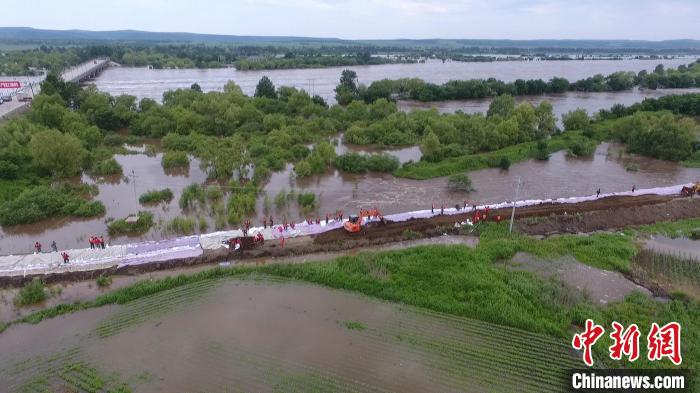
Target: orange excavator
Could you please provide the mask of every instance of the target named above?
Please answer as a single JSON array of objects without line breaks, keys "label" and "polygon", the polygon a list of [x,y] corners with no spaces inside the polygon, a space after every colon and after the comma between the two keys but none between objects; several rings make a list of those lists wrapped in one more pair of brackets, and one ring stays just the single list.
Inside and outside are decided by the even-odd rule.
[{"label": "orange excavator", "polygon": [[696,182],[696,183],[690,186],[686,186],[682,187],[681,191],[681,195],[684,196],[691,197],[696,194],[700,194],[700,182]]},{"label": "orange excavator", "polygon": [[367,220],[375,219],[375,218],[383,222],[383,217],[377,208],[368,210],[361,209],[359,215],[349,215],[348,220],[344,224],[344,229],[349,233],[357,233],[361,231]]}]

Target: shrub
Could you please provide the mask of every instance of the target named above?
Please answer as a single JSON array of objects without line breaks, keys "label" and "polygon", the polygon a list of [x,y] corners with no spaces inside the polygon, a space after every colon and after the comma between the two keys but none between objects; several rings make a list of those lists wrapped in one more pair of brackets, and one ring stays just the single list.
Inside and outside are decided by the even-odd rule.
[{"label": "shrub", "polygon": [[299,206],[306,209],[311,209],[315,206],[316,200],[316,196],[314,193],[310,192],[308,193],[299,193],[297,199]]},{"label": "shrub", "polygon": [[457,174],[449,177],[448,180],[448,188],[453,191],[464,191],[469,192],[474,190],[471,180],[466,174]]},{"label": "shrub", "polygon": [[161,190],[155,190],[149,191],[143,194],[139,198],[139,203],[142,204],[156,203],[165,202],[169,203],[173,198],[173,192],[168,188]]},{"label": "shrub", "polygon": [[215,201],[220,200],[223,196],[223,192],[222,188],[218,185],[211,185],[206,188],[206,197],[208,200]]},{"label": "shrub", "polygon": [[373,154],[369,156],[367,164],[369,170],[376,172],[392,172],[398,168],[400,164],[398,158],[386,153],[382,153],[380,154]]},{"label": "shrub", "polygon": [[631,172],[635,172],[639,171],[640,168],[639,165],[632,163],[628,164],[625,167],[626,170]]},{"label": "shrub", "polygon": [[190,217],[175,217],[166,224],[166,230],[177,233],[182,234],[188,234],[193,232],[196,225],[195,219]]},{"label": "shrub", "polygon": [[19,167],[13,163],[8,161],[0,161],[0,179],[6,179],[11,180],[17,178],[19,173]]},{"label": "shrub", "polygon": [[113,133],[109,133],[104,137],[103,142],[105,145],[110,146],[119,146],[124,144],[125,142],[124,138],[119,134]]},{"label": "shrub", "polygon": [[110,235],[139,234],[147,232],[154,224],[154,220],[153,213],[146,211],[141,211],[138,215],[138,219],[136,222],[130,223],[123,219],[116,220],[110,223],[108,227],[108,231]]},{"label": "shrub", "polygon": [[168,151],[163,154],[161,161],[162,167],[165,169],[177,168],[182,167],[187,167],[189,164],[189,159],[186,152],[180,151]]},{"label": "shrub", "polygon": [[257,191],[253,186],[247,186],[239,191],[232,193],[228,202],[228,215],[227,219],[230,224],[237,224],[241,222],[244,216],[255,212],[255,208]]},{"label": "shrub", "polygon": [[589,142],[577,141],[571,145],[566,154],[573,157],[580,157],[591,156],[594,152],[596,147],[596,143]]},{"label": "shrub", "polygon": [[356,153],[345,153],[347,154],[340,155],[335,158],[334,163],[335,167],[345,172],[356,173],[365,173],[368,169],[368,160],[367,156],[362,154]]},{"label": "shrub", "polygon": [[511,165],[511,163],[510,159],[506,156],[502,156],[499,161],[498,163],[498,167],[504,170],[508,170]]},{"label": "shrub", "polygon": [[47,298],[47,294],[45,290],[45,286],[43,281],[39,278],[35,278],[23,287],[22,287],[14,301],[16,305],[20,306],[24,306],[31,305],[39,303],[43,301]]},{"label": "shrub", "polygon": [[304,177],[308,176],[312,174],[312,168],[309,162],[308,163],[308,159],[304,159],[298,163],[294,166],[294,171],[298,177]]},{"label": "shrub", "polygon": [[590,123],[590,119],[586,110],[584,109],[576,109],[576,110],[568,112],[562,115],[562,121],[564,125],[566,130],[574,130],[585,129]]},{"label": "shrub", "polygon": [[549,159],[550,158],[550,154],[549,154],[547,141],[543,139],[542,139],[537,142],[536,150],[534,156],[535,160],[545,161]]},{"label": "shrub", "polygon": [[97,162],[93,167],[90,173],[95,176],[104,176],[122,174],[123,172],[122,166],[113,158]]},{"label": "shrub", "polygon": [[103,288],[110,286],[112,282],[112,277],[110,276],[100,275],[96,280],[96,285],[97,283],[98,287]]},{"label": "shrub", "polygon": [[184,189],[179,200],[179,206],[184,209],[194,207],[196,202],[203,204],[205,203],[205,194],[204,190],[198,183],[193,183]]},{"label": "shrub", "polygon": [[106,208],[100,201],[87,201],[77,194],[82,190],[73,190],[68,187],[58,188],[52,188],[44,186],[39,186],[24,190],[15,198],[0,205],[0,225],[13,225],[37,222],[47,218],[69,216],[92,217],[104,214]]}]

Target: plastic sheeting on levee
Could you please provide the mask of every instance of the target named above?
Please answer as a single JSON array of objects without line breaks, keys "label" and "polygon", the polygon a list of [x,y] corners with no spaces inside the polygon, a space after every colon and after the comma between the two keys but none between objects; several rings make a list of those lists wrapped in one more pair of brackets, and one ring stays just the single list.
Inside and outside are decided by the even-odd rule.
[{"label": "plastic sheeting on levee", "polygon": [[[204,249],[216,249],[225,246],[223,242],[234,237],[242,236],[242,230],[234,230],[210,233],[199,236],[189,236],[158,241],[152,241],[123,245],[110,246],[105,249],[76,249],[66,250],[70,256],[70,264],[63,264],[59,252],[19,255],[0,256],[0,275],[28,273],[33,270],[49,270],[55,268],[62,270],[84,270],[93,266],[95,268],[113,265],[126,266],[202,255]],[[678,194],[681,188],[692,184],[636,190],[633,194],[632,191],[601,194],[598,198],[594,195],[553,199],[516,201],[516,207],[530,206],[545,203],[577,203],[612,196],[636,196],[649,194],[664,195]],[[254,227],[250,229],[249,235],[253,236],[261,231],[266,239],[274,239],[313,235],[341,227],[342,223],[331,219],[327,225],[324,219],[320,224],[311,224],[303,223],[295,224],[295,229],[279,231],[279,224],[273,228]],[[425,210],[385,215],[386,219],[392,221],[404,221],[414,218],[429,218],[440,214],[440,209],[434,211]],[[479,205],[476,209],[483,209],[487,206],[492,209],[513,207],[513,202],[504,202],[486,205]],[[453,207],[444,209],[444,214],[452,215],[471,211],[471,206],[464,210],[458,210]]]},{"label": "plastic sheeting on levee", "polygon": [[[261,231],[265,239],[272,239],[289,238],[312,235],[338,228],[342,226],[341,222],[334,220],[329,220],[327,225],[324,219],[320,224],[309,224],[305,222],[301,223],[295,225],[294,230],[289,225],[287,230],[282,229],[280,232],[281,225],[276,225],[271,228],[255,227],[251,227],[248,234],[250,236],[254,236]],[[226,247],[224,242],[232,238],[244,236],[242,232],[239,228],[238,230],[222,231],[200,235],[200,244],[203,249],[210,250]]]},{"label": "plastic sheeting on levee", "polygon": [[63,260],[61,256],[61,252],[67,252],[70,258],[70,265],[74,266],[87,265],[98,265],[110,263],[117,263],[119,259],[126,254],[127,245],[116,245],[101,249],[76,249],[62,250],[59,252],[39,253],[24,255],[12,255],[0,257],[0,273],[5,272],[28,271],[36,269],[43,269],[63,265]]}]

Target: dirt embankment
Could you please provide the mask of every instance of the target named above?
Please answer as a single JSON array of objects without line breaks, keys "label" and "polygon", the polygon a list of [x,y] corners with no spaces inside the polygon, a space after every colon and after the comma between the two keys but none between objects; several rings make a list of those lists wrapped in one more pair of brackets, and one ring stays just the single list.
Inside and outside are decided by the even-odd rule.
[{"label": "dirt embankment", "polygon": [[[631,225],[649,224],[660,221],[694,217],[700,217],[700,198],[675,198],[671,196],[649,195],[640,196],[618,196],[602,198],[596,200],[577,203],[551,203],[517,208],[515,215],[517,226],[523,233],[534,235],[545,235],[557,233],[570,233],[589,232],[601,230],[616,229]],[[330,231],[317,235],[314,240],[317,245],[337,242],[360,241],[367,239],[373,241],[400,236],[406,231],[422,232],[437,231],[441,228],[446,229],[458,221],[464,221],[472,217],[472,212],[454,215],[446,215],[422,219],[413,219],[402,222],[391,222],[384,224],[375,223],[364,228],[362,232],[350,235],[341,229]],[[493,221],[499,214],[505,222],[510,218],[511,209],[503,208],[489,211],[488,221]]]},{"label": "dirt embankment", "polygon": [[[199,257],[178,259],[139,265],[90,271],[77,271],[48,274],[40,276],[48,283],[94,279],[103,274],[113,274],[132,275],[155,271],[228,261],[234,264],[240,261],[265,263],[265,258],[290,256],[347,250],[360,250],[364,247],[399,241],[413,236],[426,237],[438,236],[451,231],[455,222],[471,218],[471,213],[455,214],[398,222],[374,223],[365,227],[360,233],[350,234],[341,228],[314,236],[288,239],[283,248],[279,241],[267,241],[263,244],[234,254],[227,249],[207,250]],[[641,225],[664,221],[695,217],[700,217],[700,198],[675,198],[671,196],[646,195],[633,197],[625,196],[601,198],[597,200],[571,204],[547,204],[518,208],[515,215],[517,228],[523,233],[531,235],[547,235],[561,233],[581,233],[604,230],[613,230],[633,225]],[[0,287],[14,287],[22,285],[35,276],[0,277]],[[505,222],[510,216],[510,209],[491,210],[489,220],[500,214]]]}]

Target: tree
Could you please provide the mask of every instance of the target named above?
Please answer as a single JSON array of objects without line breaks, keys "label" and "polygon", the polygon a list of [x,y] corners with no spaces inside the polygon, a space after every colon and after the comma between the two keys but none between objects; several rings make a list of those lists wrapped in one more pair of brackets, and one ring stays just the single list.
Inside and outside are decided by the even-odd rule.
[{"label": "tree", "polygon": [[505,94],[494,98],[490,104],[487,114],[488,117],[492,117],[498,115],[505,117],[509,116],[511,112],[515,109],[515,100],[512,95]]},{"label": "tree", "polygon": [[429,161],[436,161],[440,159],[438,157],[441,146],[438,136],[431,129],[426,135],[423,139],[420,148],[421,152],[425,158]]},{"label": "tree", "polygon": [[358,91],[356,82],[357,78],[356,72],[351,70],[345,69],[347,70],[342,71],[339,85],[335,88],[336,96],[336,101],[341,105],[346,105],[353,101],[357,96]]},{"label": "tree", "polygon": [[263,76],[259,81],[256,87],[254,97],[264,97],[274,99],[278,98],[277,92],[273,83],[267,76]]},{"label": "tree", "polygon": [[190,88],[192,90],[200,93],[203,91],[198,83],[193,83]]},{"label": "tree", "polygon": [[535,113],[537,120],[537,125],[538,133],[536,137],[539,138],[545,137],[553,133],[556,129],[556,117],[554,116],[552,104],[548,101],[542,101],[535,109]]},{"label": "tree", "polygon": [[35,163],[41,168],[50,172],[53,176],[66,177],[75,175],[80,172],[86,152],[79,139],[71,135],[67,135],[55,130],[48,130],[37,133],[33,136],[29,144],[29,151]]},{"label": "tree", "polygon": [[576,110],[568,112],[562,116],[562,120],[564,124],[566,130],[579,130],[585,128],[590,122],[587,111],[584,109],[576,109]]}]

